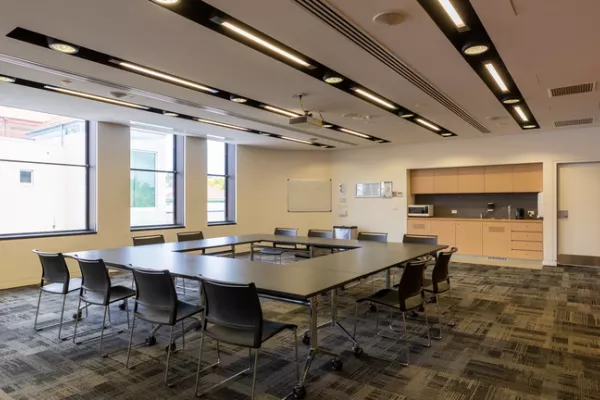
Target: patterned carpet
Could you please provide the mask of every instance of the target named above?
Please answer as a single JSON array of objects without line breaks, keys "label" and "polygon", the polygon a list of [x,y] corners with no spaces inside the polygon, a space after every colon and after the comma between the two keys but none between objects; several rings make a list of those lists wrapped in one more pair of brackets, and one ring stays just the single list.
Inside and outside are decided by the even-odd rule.
[{"label": "patterned carpet", "polygon": [[[600,399],[600,343],[599,338],[600,270],[577,268],[545,267],[541,271],[454,263],[451,268],[458,325],[445,331],[445,337],[428,348],[415,343],[411,345],[411,366],[402,367],[404,340],[388,340],[375,334],[375,314],[362,307],[358,335],[366,354],[359,359],[353,356],[349,342],[334,327],[321,331],[320,340],[323,346],[340,353],[345,362],[342,372],[331,372],[327,356],[318,356],[310,373],[307,399],[366,399],[370,400],[441,399],[461,400],[534,399]],[[75,346],[72,341],[58,342],[56,328],[34,333],[32,328],[38,291],[34,288],[22,288],[0,292],[0,400],[153,399],[193,399],[193,377],[169,390],[162,385],[167,329],[160,330],[157,345],[151,347],[139,346],[133,353],[133,370],[124,367],[128,332],[106,340],[106,350],[115,353],[106,358],[98,357],[98,341]],[[257,399],[281,399],[290,392],[294,384],[293,339],[291,334],[285,333],[265,343],[259,362]],[[248,366],[247,350],[222,345],[222,366],[202,376],[203,388]],[[178,352],[170,359],[175,376],[184,376],[195,372],[199,343],[197,331],[187,336],[185,351]],[[306,327],[307,311],[300,306],[263,300],[264,317],[281,321],[293,321]],[[354,298],[371,292],[370,282],[349,289],[339,295],[340,317],[346,327],[353,326]],[[247,399],[250,392],[251,376],[244,376],[204,398],[216,400]],[[40,314],[40,322],[57,320],[61,299],[47,296]],[[91,309],[89,316],[80,324],[82,331],[99,326],[102,317],[100,309]],[[111,310],[113,324],[120,329],[125,327],[125,314],[114,305]],[[418,336],[423,330],[422,320],[410,320],[409,330],[415,341],[424,342]],[[141,323],[136,325],[134,341],[143,342],[149,327]],[[67,303],[68,319],[76,306],[76,294],[71,294]],[[442,297],[442,321],[449,321],[448,301]],[[214,343],[208,342],[207,362],[216,359]],[[328,300],[323,296],[321,316],[324,322],[327,318]],[[428,305],[430,322],[437,322],[434,305]],[[129,284],[130,278],[120,276],[113,279],[115,283]],[[306,356],[306,347],[301,345],[301,359]],[[193,301],[196,293],[188,291],[188,298]],[[72,323],[64,330],[68,334],[72,332]],[[381,313],[382,322],[388,315]]]}]

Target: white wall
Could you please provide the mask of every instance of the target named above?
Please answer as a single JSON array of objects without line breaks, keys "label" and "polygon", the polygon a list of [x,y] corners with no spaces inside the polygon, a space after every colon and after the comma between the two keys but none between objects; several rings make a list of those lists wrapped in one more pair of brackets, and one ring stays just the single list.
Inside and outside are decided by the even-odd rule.
[{"label": "white wall", "polygon": [[[332,170],[334,186],[334,223],[356,225],[362,230],[389,232],[391,241],[400,241],[406,230],[406,214],[407,198],[381,199],[356,199],[353,192],[355,183],[378,181],[393,181],[395,191],[407,192],[407,170],[417,168],[428,168],[542,162],[544,167],[544,193],[542,206],[545,218],[544,225],[544,264],[551,265],[556,262],[556,205],[557,191],[556,166],[558,162],[571,161],[593,161],[600,160],[600,132],[598,128],[558,131],[546,133],[525,133],[519,135],[466,140],[444,140],[435,143],[405,146],[393,145],[381,145],[369,148],[332,152]],[[338,217],[337,186],[340,182],[346,186],[348,211],[348,217]]]},{"label": "white wall", "polygon": [[[213,237],[249,233],[271,233],[276,226],[298,227],[304,235],[308,228],[326,228],[331,226],[331,214],[314,213],[289,214],[286,208],[286,179],[291,178],[316,179],[329,179],[331,175],[329,153],[310,151],[277,151],[238,146],[237,179],[237,225],[208,227],[206,211],[207,190],[206,177],[206,141],[201,138],[186,137],[185,180],[186,228],[180,230],[203,230],[206,237]],[[131,236],[161,232],[169,242],[176,240],[176,230],[130,232],[130,214],[129,189],[130,182],[129,159],[130,136],[129,127],[105,123],[98,123],[97,169],[97,206],[98,234],[87,235],[11,240],[0,240],[0,289],[38,283],[41,275],[39,262],[31,250],[36,249],[61,252],[127,246],[131,244]],[[70,262],[73,273],[77,273],[77,266]]]}]

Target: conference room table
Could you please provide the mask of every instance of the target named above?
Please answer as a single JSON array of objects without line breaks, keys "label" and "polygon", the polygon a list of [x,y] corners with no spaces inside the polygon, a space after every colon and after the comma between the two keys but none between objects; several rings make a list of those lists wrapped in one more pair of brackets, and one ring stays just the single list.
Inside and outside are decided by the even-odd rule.
[{"label": "conference room table", "polygon": [[[65,257],[76,257],[86,259],[103,259],[106,265],[114,269],[131,270],[136,268],[156,270],[169,270],[174,277],[197,280],[201,277],[209,279],[235,283],[254,283],[261,297],[305,305],[309,308],[310,347],[301,377],[293,392],[295,398],[304,398],[306,391],[305,386],[312,363],[317,354],[328,354],[334,357],[331,361],[333,369],[338,369],[342,362],[337,355],[319,346],[318,331],[322,326],[337,326],[353,342],[353,350],[360,347],[357,341],[336,319],[336,294],[338,289],[352,283],[382,272],[386,272],[386,286],[391,286],[390,270],[412,260],[447,248],[443,245],[400,243],[283,236],[268,234],[250,234],[244,235],[132,247],[80,251],[65,253]],[[260,243],[274,243],[291,246],[304,245],[312,256],[312,248],[326,248],[342,250],[329,255],[311,258],[285,265],[253,261],[254,246]],[[326,324],[318,325],[317,319],[319,298],[323,294],[331,294],[331,318]],[[211,256],[209,251],[206,255],[186,254],[195,251],[217,249],[230,247],[232,258]],[[238,246],[251,245],[251,258],[235,258]]]}]

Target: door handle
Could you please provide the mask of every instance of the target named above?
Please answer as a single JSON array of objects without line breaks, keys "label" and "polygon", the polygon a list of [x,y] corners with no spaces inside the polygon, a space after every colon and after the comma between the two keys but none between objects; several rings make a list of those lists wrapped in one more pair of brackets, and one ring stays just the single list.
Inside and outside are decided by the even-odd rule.
[{"label": "door handle", "polygon": [[558,210],[557,215],[558,219],[568,219],[568,214],[569,216],[568,210]]}]

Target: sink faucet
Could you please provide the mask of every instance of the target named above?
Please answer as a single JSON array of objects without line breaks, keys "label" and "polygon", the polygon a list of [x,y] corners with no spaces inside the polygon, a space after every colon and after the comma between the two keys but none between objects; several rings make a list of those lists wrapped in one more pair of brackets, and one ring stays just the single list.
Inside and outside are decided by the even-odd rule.
[{"label": "sink faucet", "polygon": [[511,205],[508,205],[508,218],[510,221],[511,217]]}]

